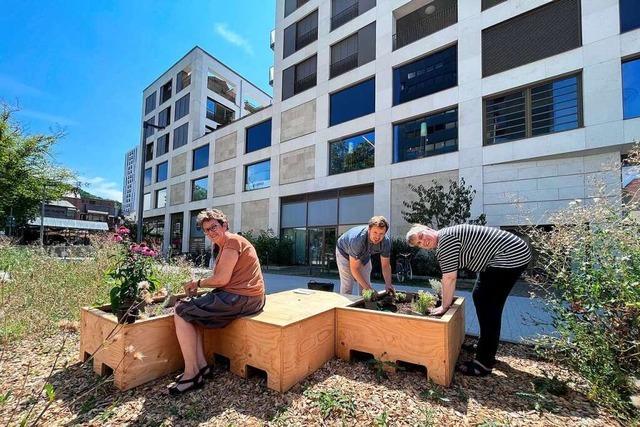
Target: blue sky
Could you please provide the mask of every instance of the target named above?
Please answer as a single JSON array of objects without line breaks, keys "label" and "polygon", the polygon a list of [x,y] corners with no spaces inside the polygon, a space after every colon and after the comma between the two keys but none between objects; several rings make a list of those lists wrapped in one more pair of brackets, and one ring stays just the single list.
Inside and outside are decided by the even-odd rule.
[{"label": "blue sky", "polygon": [[162,0],[66,0],[60,1],[0,0],[2,12],[0,16],[0,100],[21,109],[14,116],[31,133],[48,132],[52,129],[65,128],[66,136],[55,148],[55,161],[75,171],[87,185],[86,190],[103,197],[118,199],[121,195],[125,152],[139,143],[142,90],[193,47],[198,45],[270,94],[272,90],[268,83],[268,69],[273,63],[273,53],[269,47],[269,34],[275,23],[275,0],[249,0],[233,1],[211,0],[176,1]]}]

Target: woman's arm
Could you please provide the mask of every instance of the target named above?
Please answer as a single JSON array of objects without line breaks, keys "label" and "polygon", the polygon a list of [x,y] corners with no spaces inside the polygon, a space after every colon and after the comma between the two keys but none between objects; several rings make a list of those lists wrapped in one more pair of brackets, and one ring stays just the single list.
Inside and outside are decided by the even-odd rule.
[{"label": "woman's arm", "polygon": [[228,284],[231,278],[233,270],[239,258],[239,252],[233,249],[224,249],[221,253],[216,263],[214,275],[200,280],[200,287],[205,287],[212,288],[223,287]]}]

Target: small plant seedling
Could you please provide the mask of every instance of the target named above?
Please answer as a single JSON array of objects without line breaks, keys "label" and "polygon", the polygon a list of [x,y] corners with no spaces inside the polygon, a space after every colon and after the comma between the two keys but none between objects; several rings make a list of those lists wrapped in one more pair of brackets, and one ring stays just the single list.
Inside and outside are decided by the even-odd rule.
[{"label": "small plant seedling", "polygon": [[371,289],[367,289],[363,291],[362,295],[365,302],[369,302],[374,301],[377,294],[376,294],[375,290]]},{"label": "small plant seedling", "polygon": [[374,372],[378,383],[382,382],[383,379],[388,379],[388,375],[385,368],[387,367],[392,369],[399,370],[404,369],[395,363],[390,361],[384,361],[377,359],[373,358],[368,360],[367,363]]},{"label": "small plant seedling", "polygon": [[399,291],[395,293],[395,300],[398,302],[405,302],[407,299],[407,294],[403,292],[399,292]]},{"label": "small plant seedling", "polygon": [[338,413],[347,416],[353,416],[355,413],[355,404],[352,397],[343,393],[340,389],[329,389],[319,391],[307,390],[304,392],[304,396],[310,398],[316,405],[319,408],[324,420],[333,414]]},{"label": "small plant seedling", "polygon": [[434,295],[430,293],[422,291],[418,291],[417,297],[414,301],[412,305],[412,310],[423,315],[427,315],[430,309],[434,307],[436,302],[436,299]]},{"label": "small plant seedling", "polygon": [[384,410],[380,415],[376,417],[374,421],[376,426],[377,427],[388,427],[388,413]]},{"label": "small plant seedling", "polygon": [[546,377],[535,378],[533,381],[534,390],[538,393],[547,393],[551,394],[555,396],[563,396],[568,393],[569,389],[565,382],[559,379],[554,375],[552,378]]},{"label": "small plant seedling", "polygon": [[441,281],[436,279],[430,279],[429,282],[430,287],[433,289],[436,294],[440,294],[441,293],[442,285]]}]

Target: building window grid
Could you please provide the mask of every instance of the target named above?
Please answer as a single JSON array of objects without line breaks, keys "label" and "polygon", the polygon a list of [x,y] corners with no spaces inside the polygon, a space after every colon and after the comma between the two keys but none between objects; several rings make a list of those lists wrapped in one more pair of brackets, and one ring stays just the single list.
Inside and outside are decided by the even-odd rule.
[{"label": "building window grid", "polygon": [[[483,103],[483,145],[487,146],[559,132],[583,127],[583,114],[582,81],[581,74],[577,73],[554,78],[533,84],[518,90],[507,92],[503,94],[486,98]],[[576,112],[553,117],[554,120],[574,116],[576,120],[570,121],[562,121],[548,125],[540,125],[540,122],[552,119],[533,119],[533,101],[532,92],[546,85],[569,80],[575,78],[575,91],[557,94],[553,94],[545,99],[551,99],[553,103],[535,107],[539,108],[556,104],[553,100],[558,96],[563,96],[575,93],[575,107]],[[497,122],[495,115],[493,123],[489,122],[488,113],[494,113],[501,110],[500,108],[490,110],[491,106],[486,104],[493,100],[504,98],[520,93],[524,103],[522,115],[524,116],[524,129],[501,135],[496,135],[499,130],[496,126],[493,130],[489,128]],[[574,126],[556,130],[551,129],[545,133],[539,130],[560,125],[570,125],[575,122]],[[503,129],[523,127],[518,124],[513,124]],[[549,112],[542,111],[534,114],[536,115],[549,114]],[[502,122],[514,122],[518,118],[512,118]],[[518,104],[502,108],[502,111],[512,108]],[[518,114],[517,110],[506,115]],[[514,98],[503,102],[510,102],[519,98]],[[558,101],[559,105],[570,101]],[[557,89],[564,89],[572,85],[568,85]],[[559,110],[573,108],[565,106]],[[542,98],[535,101],[545,100]],[[500,141],[497,139],[505,139]]]}]

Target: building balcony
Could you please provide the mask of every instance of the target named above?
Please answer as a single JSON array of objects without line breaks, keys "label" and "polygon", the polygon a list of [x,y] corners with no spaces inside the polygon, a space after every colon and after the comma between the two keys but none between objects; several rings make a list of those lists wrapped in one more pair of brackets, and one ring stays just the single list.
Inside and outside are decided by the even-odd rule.
[{"label": "building balcony", "polygon": [[347,57],[335,62],[330,65],[330,78],[333,78],[346,72],[350,70],[358,67],[358,54],[357,52]]},{"label": "building balcony", "polygon": [[297,51],[306,46],[317,40],[317,27],[316,27],[296,37],[295,50]]},{"label": "building balcony", "polygon": [[316,72],[308,75],[300,79],[295,81],[294,86],[294,94],[297,94],[312,87],[316,86]]}]

